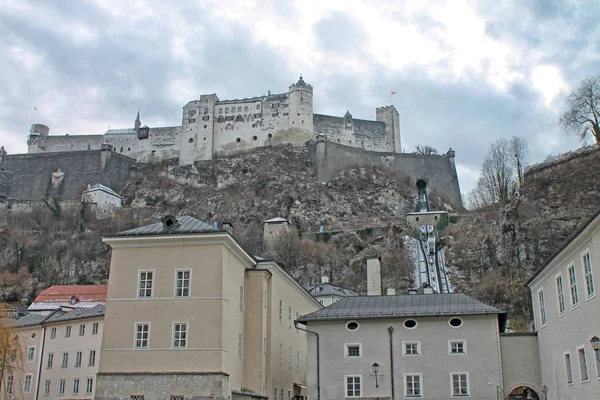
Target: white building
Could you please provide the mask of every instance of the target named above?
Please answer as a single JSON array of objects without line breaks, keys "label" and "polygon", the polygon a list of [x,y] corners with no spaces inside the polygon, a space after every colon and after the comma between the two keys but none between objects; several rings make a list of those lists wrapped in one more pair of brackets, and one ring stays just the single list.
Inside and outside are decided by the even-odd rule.
[{"label": "white building", "polygon": [[340,300],[350,296],[357,296],[357,293],[351,290],[329,283],[329,279],[327,276],[323,276],[320,284],[310,286],[307,290],[310,295],[318,301],[324,306],[328,306]]},{"label": "white building", "polygon": [[122,197],[111,189],[101,184],[95,184],[93,185],[88,185],[87,189],[82,192],[82,202],[90,204],[94,206],[99,217],[108,217],[114,215],[115,211],[122,207]]}]

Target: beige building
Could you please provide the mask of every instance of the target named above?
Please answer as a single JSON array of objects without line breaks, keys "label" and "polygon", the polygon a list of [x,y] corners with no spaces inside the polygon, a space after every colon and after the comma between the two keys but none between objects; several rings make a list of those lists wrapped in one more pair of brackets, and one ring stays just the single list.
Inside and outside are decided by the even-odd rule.
[{"label": "beige building", "polygon": [[56,399],[93,399],[100,354],[100,349],[103,326],[104,306],[100,304],[90,308],[63,308],[57,309],[46,315],[31,313],[13,323],[13,330],[24,342],[26,361],[23,369],[12,376],[6,377],[3,387],[2,399],[21,400]]},{"label": "beige building", "polygon": [[178,219],[168,216],[158,223],[103,238],[112,248],[112,255],[105,323],[96,393],[96,399],[179,399],[195,397],[222,399],[249,397],[271,397],[281,400],[303,395],[306,384],[306,334],[294,328],[293,321],[298,315],[309,313],[320,308],[320,304],[274,263],[256,260],[241,248],[229,233],[187,216]]},{"label": "beige building", "polygon": [[594,278],[598,276],[597,270],[600,263],[600,213],[598,213],[573,235],[527,283],[532,295],[535,325],[538,338],[541,373],[541,379],[547,399],[574,400],[597,400],[600,396],[600,355],[593,350],[589,340],[600,335],[600,302],[597,297],[598,288]]}]

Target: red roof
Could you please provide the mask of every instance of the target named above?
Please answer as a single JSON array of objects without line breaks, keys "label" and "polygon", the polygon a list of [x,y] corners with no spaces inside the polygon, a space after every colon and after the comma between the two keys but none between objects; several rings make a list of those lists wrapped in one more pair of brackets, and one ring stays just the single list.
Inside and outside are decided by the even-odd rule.
[{"label": "red roof", "polygon": [[81,301],[106,302],[108,285],[56,285],[43,290],[35,299],[34,303],[47,302],[69,302],[74,295],[79,303]]}]

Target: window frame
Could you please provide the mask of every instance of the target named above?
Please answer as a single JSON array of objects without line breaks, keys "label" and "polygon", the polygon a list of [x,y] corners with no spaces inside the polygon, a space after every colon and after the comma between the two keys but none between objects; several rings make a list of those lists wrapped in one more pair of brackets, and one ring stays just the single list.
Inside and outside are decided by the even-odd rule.
[{"label": "window frame", "polygon": [[292,325],[293,317],[292,319],[293,312],[293,308],[290,304],[288,307],[288,329],[292,329]]},{"label": "window frame", "polygon": [[84,351],[78,350],[76,352],[76,358],[74,368],[79,368],[82,366],[83,352]]},{"label": "window frame", "polygon": [[[450,372],[450,393],[452,398],[459,398],[470,397],[470,382],[469,373],[467,372]],[[454,394],[454,376],[460,376],[465,374],[466,378],[466,389],[467,393],[465,394]],[[460,377],[459,379],[459,384],[460,382]]]},{"label": "window frame", "polygon": [[[363,397],[362,395],[363,383],[362,374],[345,374],[344,377],[344,397],[347,398],[354,398]],[[348,384],[348,378],[358,378],[359,380],[358,385],[359,383],[358,395],[356,395],[355,390],[354,386],[352,390],[354,395],[350,396],[348,394],[349,389]],[[355,381],[352,386],[356,385]]]},{"label": "window frame", "polygon": [[44,390],[43,394],[44,396],[48,396],[50,393],[51,384],[51,380],[47,379],[46,379],[44,383]]},{"label": "window frame", "polygon": [[[344,343],[344,358],[354,359],[361,358],[362,358],[363,354],[362,349],[362,343]],[[349,351],[350,347],[358,347],[359,355],[357,356],[353,356],[349,355]]]},{"label": "window frame", "polygon": [[53,368],[53,364],[54,354],[52,351],[52,353],[48,353],[47,361],[46,364],[47,364],[46,369],[51,369]]},{"label": "window frame", "polygon": [[[579,368],[580,380],[581,383],[589,382],[590,380],[589,371],[589,367],[587,362],[587,358],[585,346],[581,345],[576,347],[578,356],[577,359]],[[585,380],[582,373],[583,372],[583,367],[585,368],[586,376]],[[582,354],[583,356],[583,366],[582,363]]]},{"label": "window frame", "polygon": [[[408,372],[410,373],[404,373],[403,375],[404,393],[404,397],[407,398],[423,398],[423,384],[422,373],[412,373]],[[408,392],[408,385],[407,378],[410,377],[418,377],[419,379],[419,394],[417,395],[409,395]],[[413,392],[414,390],[414,381],[413,384]]]},{"label": "window frame", "polygon": [[51,329],[50,338],[52,340],[56,338],[56,333],[57,329],[56,327],[52,327]]},{"label": "window frame", "polygon": [[283,364],[283,345],[281,342],[279,345],[279,365],[282,366]]},{"label": "window frame", "polygon": [[239,312],[242,314],[244,314],[245,308],[245,290],[244,285],[240,285],[239,302]]},{"label": "window frame", "polygon": [[[192,268],[178,268],[180,269],[175,269],[174,274],[174,282],[173,297],[177,299],[183,299],[191,297],[192,281]],[[178,275],[179,272],[189,272],[189,275],[187,279],[188,284],[187,288],[186,288],[183,285],[181,289],[182,291],[182,295],[177,295],[178,287],[177,285],[179,280]],[[183,295],[184,288],[188,291],[188,295]],[[182,278],[182,282],[185,282],[185,278]],[[154,285],[153,287],[152,289],[154,289]]]},{"label": "window frame", "polygon": [[[295,321],[297,321],[299,318],[300,314],[298,310],[296,310],[296,317]],[[295,325],[296,329],[296,334],[299,334],[299,330],[297,326],[298,325]]]},{"label": "window frame", "polygon": [[[558,314],[560,316],[566,315],[566,301],[564,295],[564,282],[562,272],[555,275],[555,280],[557,300]],[[558,284],[560,279],[560,285]]]},{"label": "window frame", "polygon": [[[421,356],[421,341],[402,341],[402,355],[408,357],[412,357]],[[417,347],[417,353],[412,354],[407,352],[407,346],[410,345],[416,345]]]},{"label": "window frame", "polygon": [[80,379],[76,377],[72,379],[72,394],[79,394]]},{"label": "window frame", "polygon": [[540,325],[540,329],[546,326],[548,321],[547,320],[547,313],[545,303],[545,295],[543,285],[541,288],[537,290],[538,310],[540,321],[539,319]]},{"label": "window frame", "polygon": [[[34,362],[35,362],[36,352],[36,346],[34,345],[30,345],[32,346],[28,346],[27,351],[27,363],[30,364]],[[31,358],[30,356],[31,354]],[[31,351],[32,350],[34,351]]]},{"label": "window frame", "polygon": [[282,325],[283,325],[283,299],[280,298],[279,301],[279,307],[278,311],[279,311],[278,315],[279,319],[279,324]]},{"label": "window frame", "polygon": [[79,336],[84,336],[85,334],[85,326],[87,325],[83,324],[80,324],[79,329]]},{"label": "window frame", "polygon": [[579,307],[580,302],[579,301],[579,296],[577,282],[576,271],[575,266],[572,261],[567,267],[567,271],[569,279],[570,298],[571,306],[571,310],[575,309],[575,308]]},{"label": "window frame", "polygon": [[[137,350],[143,350],[148,349],[150,348],[151,328],[151,322],[140,322],[136,321],[133,325],[134,329],[133,342],[133,348]],[[146,340],[146,344],[148,344],[144,347],[139,347],[137,346],[137,342],[138,338],[137,337],[138,331],[137,329],[138,325],[146,325],[148,329],[147,330],[147,335],[146,339],[139,339],[142,340]]]},{"label": "window frame", "polygon": [[66,383],[66,379],[64,378],[59,378],[58,393],[59,396],[65,394]]},{"label": "window frame", "polygon": [[[567,385],[570,386],[574,384],[574,378],[572,368],[572,360],[570,351],[566,351],[565,353],[564,351],[565,370],[565,374],[566,380]],[[569,380],[570,377],[570,382]]]},{"label": "window frame", "polygon": [[[154,295],[155,286],[156,270],[154,269],[137,269],[137,274],[136,299],[145,300],[152,299]],[[142,273],[147,273],[152,272],[152,277],[150,291],[150,296],[141,296],[140,293],[142,289],[140,285],[142,281],[141,277]],[[144,290],[148,290],[145,287]]]},{"label": "window frame", "polygon": [[[452,340],[448,340],[448,354],[453,356],[458,355],[458,356],[467,354],[467,345],[466,340],[462,339],[450,339]],[[462,344],[463,352],[452,352],[452,345],[456,343],[460,343]]]},{"label": "window frame", "polygon": [[94,335],[98,334],[99,328],[99,322],[94,322],[92,325],[92,333],[90,334]]},{"label": "window frame", "polygon": [[33,378],[33,374],[32,373],[28,373],[24,375],[23,388],[23,393],[31,393],[32,391]]},{"label": "window frame", "polygon": [[[94,389],[94,385],[93,382],[94,378],[92,377],[87,377],[86,380],[86,390],[85,394],[92,394]],[[90,383],[91,381],[91,385]]]},{"label": "window frame", "polygon": [[243,358],[243,335],[244,334],[240,333],[238,335],[238,358]]},{"label": "window frame", "polygon": [[[586,297],[586,302],[593,298],[596,294],[595,287],[595,282],[593,276],[593,266],[592,264],[591,253],[588,247],[580,254],[582,265],[582,269],[584,281],[584,285]],[[588,273],[586,270],[586,262],[585,264],[586,255],[589,262],[590,271],[589,272],[589,279],[588,277]],[[588,286],[591,282],[591,286],[592,291],[590,294]]]},{"label": "window frame", "polygon": [[[88,355],[88,366],[90,367],[95,366],[96,356],[96,351],[94,348],[93,350],[89,350]],[[93,358],[92,356],[93,353]]]},{"label": "window frame", "polygon": [[65,327],[65,338],[71,337],[72,326],[70,325],[69,325]]},{"label": "window frame", "polygon": [[[171,348],[174,349],[185,349],[188,347],[189,337],[189,321],[173,321],[172,324],[172,333]],[[186,329],[185,330],[185,338],[183,339],[185,342],[184,346],[178,345],[180,346],[175,346],[175,336],[176,332],[175,331],[176,325],[185,325]],[[178,340],[181,342],[181,336]]]},{"label": "window frame", "polygon": [[69,351],[64,351],[60,354],[62,354],[61,361],[61,368],[68,368]]},{"label": "window frame", "polygon": [[290,369],[290,371],[293,367],[293,351],[292,347],[289,347],[288,350],[288,369]]}]

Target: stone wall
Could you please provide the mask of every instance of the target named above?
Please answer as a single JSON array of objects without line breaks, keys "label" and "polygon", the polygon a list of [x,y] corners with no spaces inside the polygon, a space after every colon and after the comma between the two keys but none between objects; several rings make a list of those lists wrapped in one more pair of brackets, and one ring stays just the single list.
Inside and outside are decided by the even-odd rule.
[{"label": "stone wall", "polygon": [[149,373],[131,374],[118,374],[98,373],[94,400],[131,400],[132,395],[143,395],[145,400],[163,400],[168,399],[172,396],[182,396],[186,399],[197,400],[227,400],[230,394],[229,387],[229,376],[223,373],[175,373],[153,374]]},{"label": "stone wall", "polygon": [[10,190],[12,183],[13,178],[13,174],[12,172],[0,170],[0,199],[7,197],[10,192]]},{"label": "stone wall", "polygon": [[415,182],[420,179],[426,181],[428,192],[434,191],[455,211],[463,209],[459,184],[453,155],[426,155],[402,153],[403,154],[367,151],[327,141],[321,140],[317,145],[314,159],[318,179],[326,182],[344,170],[356,166],[384,166],[399,171],[412,178]]},{"label": "stone wall", "polygon": [[9,155],[0,160],[0,169],[13,174],[12,184],[7,194],[12,198],[19,200],[37,200],[44,198],[56,197],[60,200],[69,200],[80,201],[82,191],[86,189],[88,184],[100,183],[118,192],[130,175],[131,168],[135,163],[134,159],[110,151],[94,150],[87,151]]},{"label": "stone wall", "polygon": [[49,136],[45,138],[39,138],[39,140],[45,141],[45,152],[61,152],[87,150],[99,150],[103,139],[103,135],[62,135],[58,136]]},{"label": "stone wall", "polygon": [[351,115],[347,112],[346,117],[338,117],[316,114],[314,116],[314,130],[315,136],[321,135],[325,135],[328,141],[352,147],[356,147],[372,151],[381,151],[394,152],[393,146],[389,146],[386,134],[386,126],[384,122],[353,119]]}]

